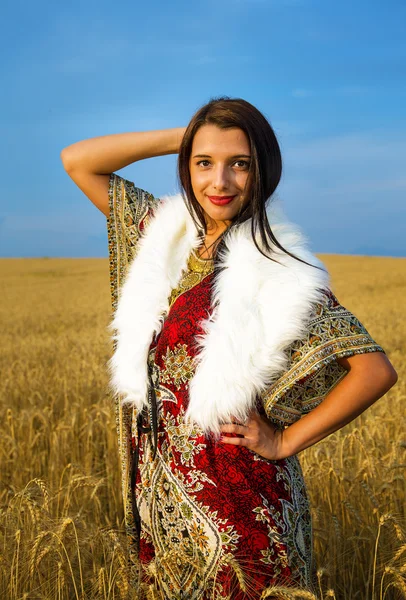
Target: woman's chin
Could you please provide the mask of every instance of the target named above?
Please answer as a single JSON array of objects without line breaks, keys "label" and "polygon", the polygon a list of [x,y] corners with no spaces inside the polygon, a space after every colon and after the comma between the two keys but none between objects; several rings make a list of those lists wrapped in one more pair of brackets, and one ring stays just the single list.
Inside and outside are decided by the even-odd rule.
[{"label": "woman's chin", "polygon": [[230,222],[237,215],[238,211],[234,205],[233,207],[231,202],[230,205],[224,206],[223,207],[219,206],[215,206],[211,203],[210,206],[205,205],[204,210],[207,216],[214,221],[219,222],[223,222],[227,221]]}]

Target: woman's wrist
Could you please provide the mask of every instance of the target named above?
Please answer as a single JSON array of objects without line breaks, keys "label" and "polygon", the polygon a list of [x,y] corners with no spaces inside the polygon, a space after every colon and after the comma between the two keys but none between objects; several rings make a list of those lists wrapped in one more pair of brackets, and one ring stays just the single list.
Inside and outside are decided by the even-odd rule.
[{"label": "woman's wrist", "polygon": [[181,128],[176,128],[175,132],[174,130],[175,137],[173,149],[173,153],[178,153],[180,148],[181,143],[183,139],[185,131],[186,131],[186,127],[179,127]]},{"label": "woman's wrist", "polygon": [[187,127],[181,127],[177,128],[173,128],[161,130],[154,130],[147,132],[139,132],[146,140],[151,139],[150,148],[148,154],[145,158],[149,158],[155,156],[160,156],[170,154],[175,154],[179,152],[180,146]]},{"label": "woman's wrist", "polygon": [[290,432],[291,425],[281,430],[280,449],[280,453],[282,458],[287,458],[294,455],[299,451],[295,447],[292,439],[291,430]]}]

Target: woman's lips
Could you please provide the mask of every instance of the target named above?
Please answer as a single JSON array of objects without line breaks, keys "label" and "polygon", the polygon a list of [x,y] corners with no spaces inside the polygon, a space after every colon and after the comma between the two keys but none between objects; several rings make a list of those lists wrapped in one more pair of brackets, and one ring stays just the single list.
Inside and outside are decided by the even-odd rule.
[{"label": "woman's lips", "polygon": [[213,204],[222,206],[227,204],[231,202],[235,196],[208,196],[209,199]]}]

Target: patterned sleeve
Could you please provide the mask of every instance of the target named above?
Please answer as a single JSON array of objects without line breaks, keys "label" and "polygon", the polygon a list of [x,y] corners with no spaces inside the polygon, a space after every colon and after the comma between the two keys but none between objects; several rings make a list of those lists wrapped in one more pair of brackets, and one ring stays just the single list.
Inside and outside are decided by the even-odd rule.
[{"label": "patterned sleeve", "polygon": [[109,182],[109,216],[107,220],[107,225],[110,271],[110,280],[111,298],[113,311],[116,307],[120,288],[123,282],[130,262],[137,252],[137,245],[140,235],[145,229],[159,202],[153,195],[137,187],[131,182],[112,172]]},{"label": "patterned sleeve", "polygon": [[[107,226],[110,272],[110,282],[112,309],[116,310],[121,285],[124,281],[130,261],[136,255],[138,242],[141,234],[145,229],[159,202],[153,195],[137,187],[131,182],[117,175],[112,173],[109,180],[109,216],[107,220]],[[132,508],[131,475],[131,441],[135,427],[136,411],[130,405],[123,405],[117,396],[114,401],[119,454],[121,463],[122,489],[126,527],[130,544],[129,549],[130,563],[135,571],[137,570],[136,549],[134,542],[137,536]]]},{"label": "patterned sleeve", "polygon": [[288,425],[294,422],[320,404],[325,397],[343,378],[348,373],[335,359],[370,352],[385,352],[381,346],[374,341],[366,329],[354,314],[341,305],[331,290],[326,290],[324,301],[316,305],[310,320],[305,338],[295,342],[288,348],[289,366],[285,373],[267,390],[263,397],[264,406],[270,419],[281,425]]}]

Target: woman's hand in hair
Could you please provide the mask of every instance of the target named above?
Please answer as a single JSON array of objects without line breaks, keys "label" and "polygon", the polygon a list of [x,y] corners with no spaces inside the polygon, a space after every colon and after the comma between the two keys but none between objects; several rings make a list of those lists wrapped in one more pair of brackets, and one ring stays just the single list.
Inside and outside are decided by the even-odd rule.
[{"label": "woman's hand in hair", "polygon": [[222,435],[221,440],[222,443],[244,446],[269,460],[278,460],[283,459],[291,455],[284,441],[284,430],[279,429],[272,424],[269,420],[259,414],[255,411],[250,414],[246,424],[233,423],[222,425],[221,430],[222,434],[231,434],[231,436]]}]

